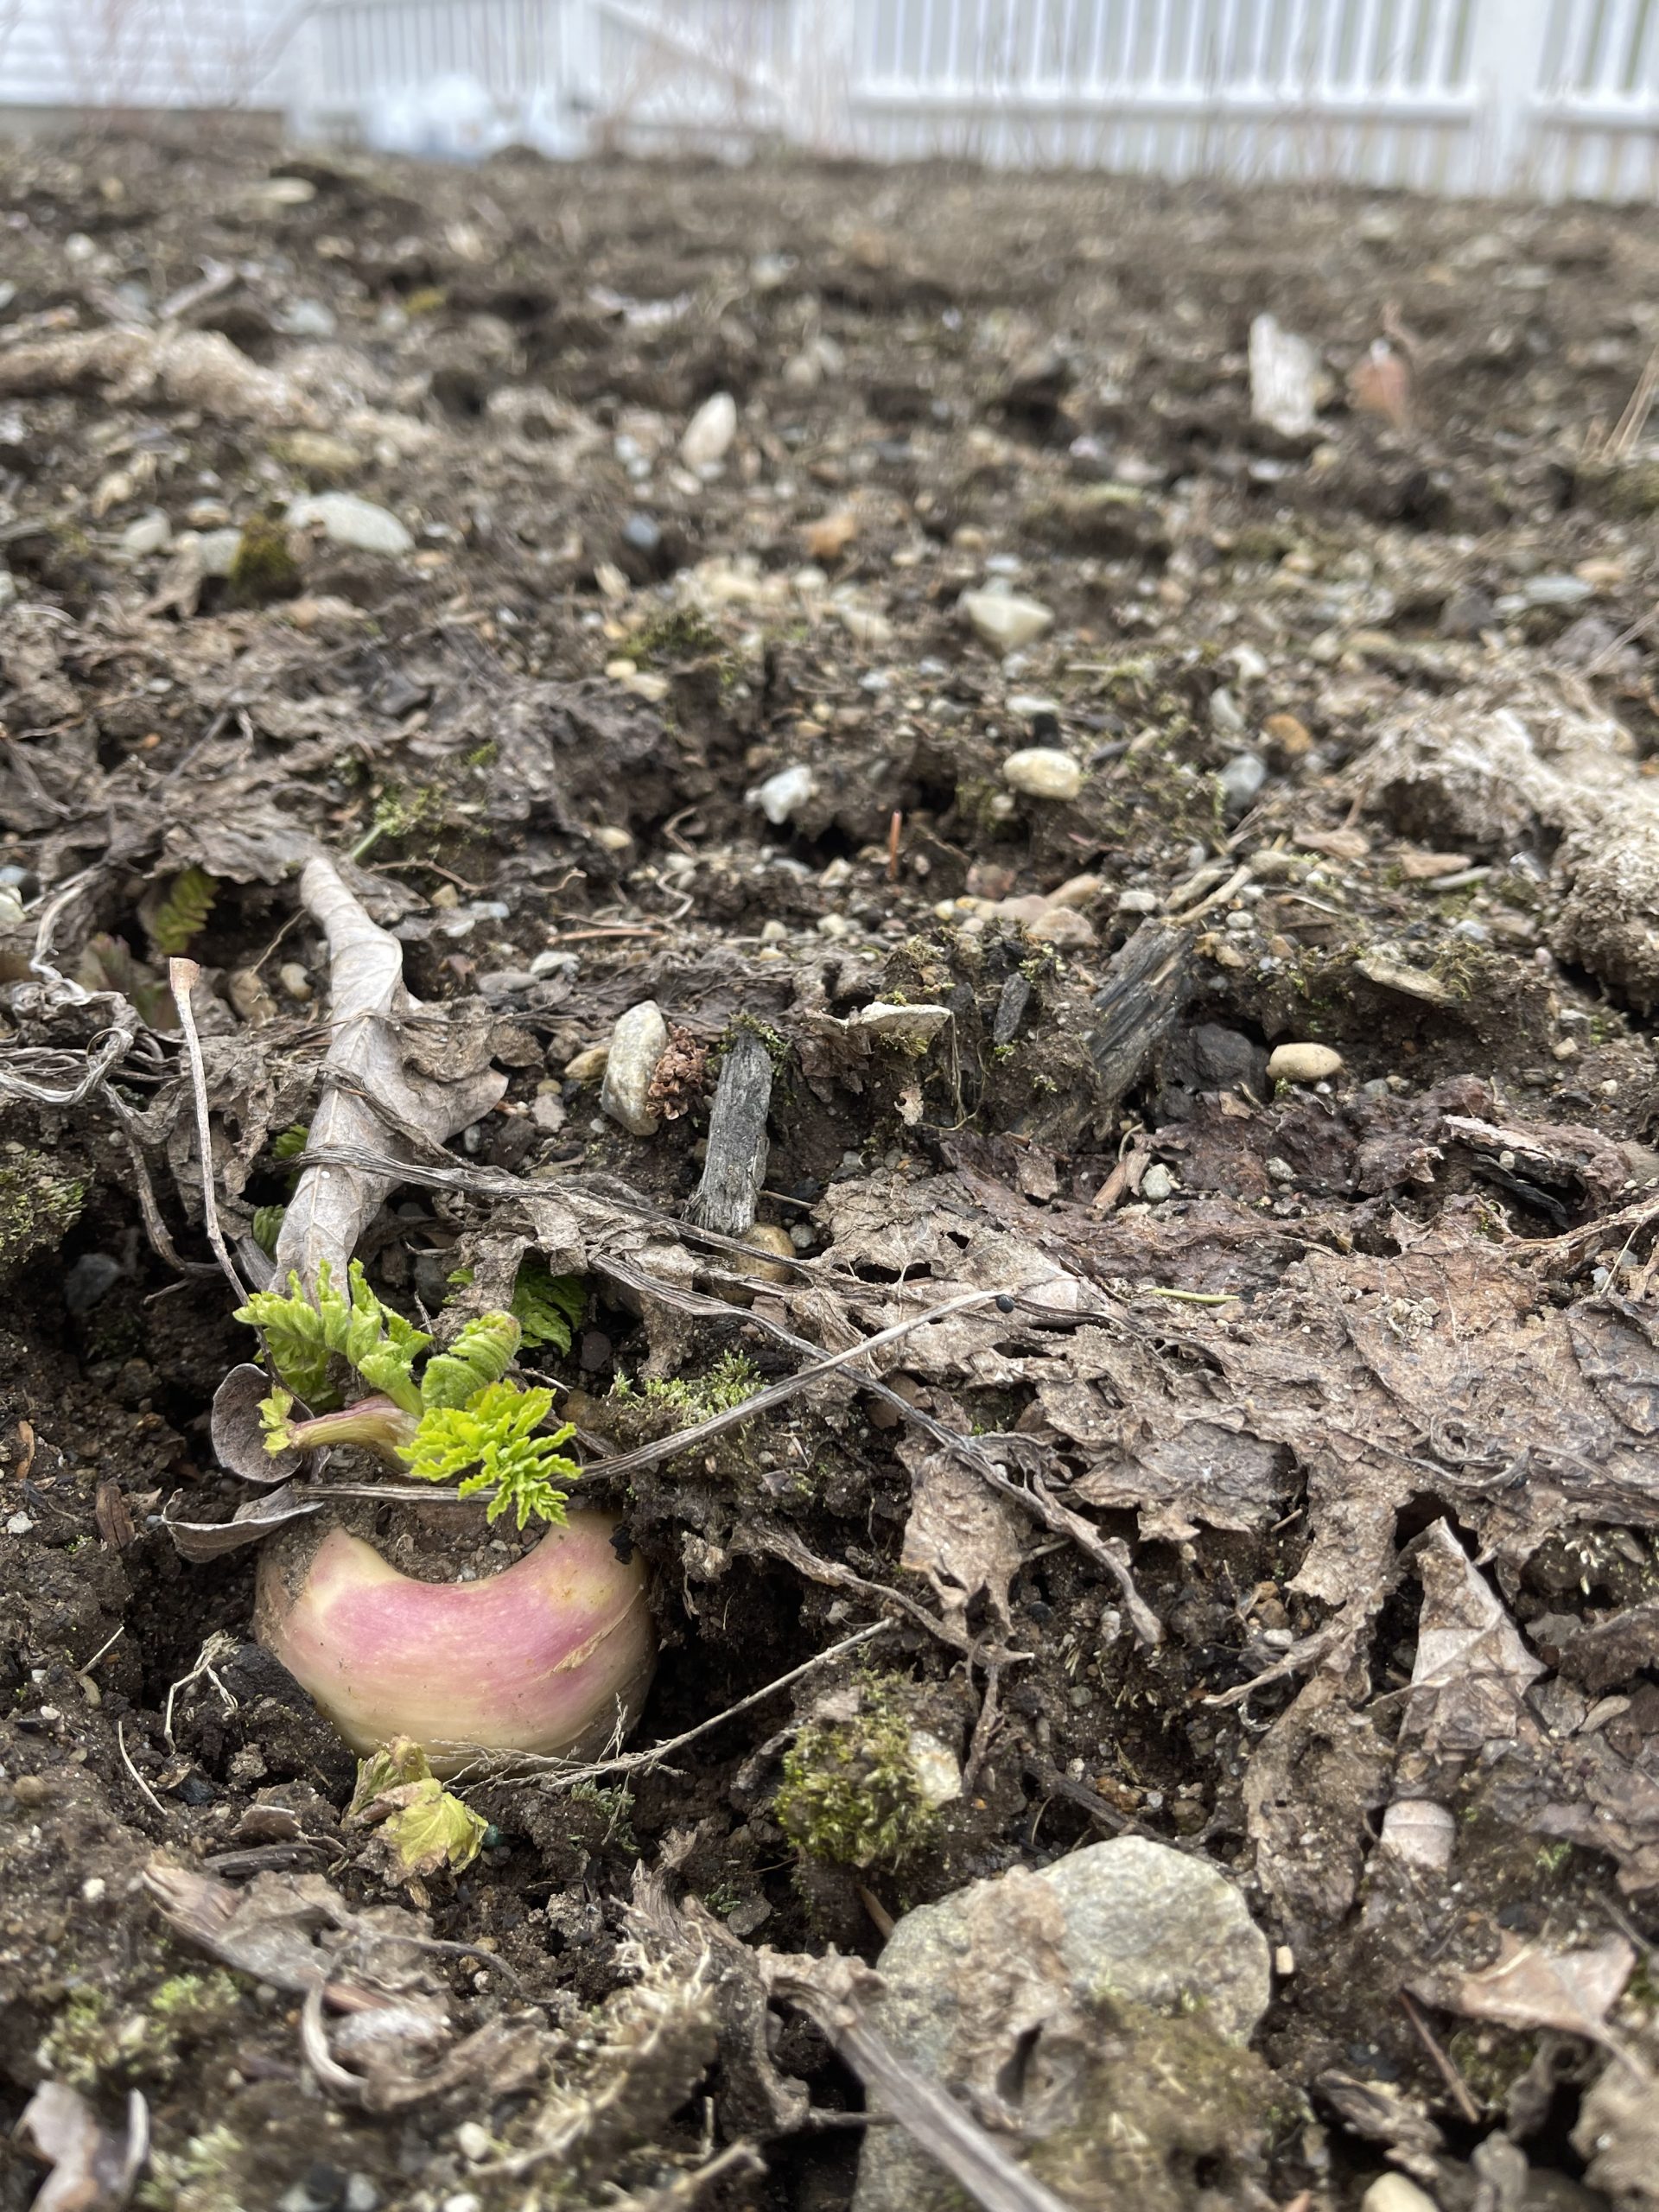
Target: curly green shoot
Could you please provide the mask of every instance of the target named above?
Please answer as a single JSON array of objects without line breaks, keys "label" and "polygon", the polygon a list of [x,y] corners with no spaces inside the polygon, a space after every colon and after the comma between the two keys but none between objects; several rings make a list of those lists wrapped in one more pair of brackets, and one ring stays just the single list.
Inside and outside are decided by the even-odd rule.
[{"label": "curly green shoot", "polygon": [[[559,1448],[575,1433],[569,1426],[543,1434],[553,1397],[546,1389],[526,1389],[505,1378],[521,1342],[521,1325],[510,1313],[488,1313],[467,1323],[450,1348],[427,1359],[417,1379],[416,1366],[432,1338],[378,1300],[355,1260],[343,1294],[324,1264],[313,1301],[291,1274],[289,1292],[254,1292],[235,1318],[260,1330],[279,1381],[260,1406],[266,1451],[272,1454],[327,1444],[365,1446],[424,1482],[457,1482],[461,1497],[489,1492],[488,1521],[512,1510],[521,1530],[532,1517],[556,1524],[566,1519],[565,1491],[580,1470]],[[342,1370],[368,1384],[370,1395],[346,1402]],[[315,1410],[296,1420],[296,1400]]]}]

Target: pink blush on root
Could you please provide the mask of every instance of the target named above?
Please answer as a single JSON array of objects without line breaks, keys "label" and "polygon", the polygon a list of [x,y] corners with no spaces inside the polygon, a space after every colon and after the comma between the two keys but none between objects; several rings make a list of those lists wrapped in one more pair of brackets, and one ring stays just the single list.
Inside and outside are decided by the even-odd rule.
[{"label": "pink blush on root", "polygon": [[274,1558],[261,1563],[260,1640],[288,1668],[354,1750],[364,1753],[402,1734],[421,1743],[437,1769],[462,1764],[469,1746],[554,1756],[595,1751],[635,1718],[652,1669],[654,1643],[641,1563],[621,1561],[611,1540],[617,1524],[605,1515],[577,1513],[510,1568],[475,1583],[429,1584],[405,1578],[366,1542],[335,1528],[320,1545],[296,1597],[288,1601]]}]

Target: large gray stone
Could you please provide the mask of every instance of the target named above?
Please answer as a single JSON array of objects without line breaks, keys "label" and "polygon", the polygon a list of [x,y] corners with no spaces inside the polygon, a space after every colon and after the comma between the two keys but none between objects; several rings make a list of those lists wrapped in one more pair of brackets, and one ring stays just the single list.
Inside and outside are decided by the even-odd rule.
[{"label": "large gray stone", "polygon": [[[1068,2063],[1094,2064],[1090,2053],[1122,2045],[1121,2031],[1180,2034],[1216,2053],[1223,2082],[1229,2068],[1257,2064],[1241,2052],[1268,2003],[1269,1948],[1232,1882],[1201,1858],[1132,1836],[1087,1847],[1035,1874],[1018,1868],[906,1915],[878,1961],[887,1992],[872,2009],[873,2024],[903,2056],[945,2086],[982,2092],[1026,2065],[1050,2079],[1052,2095],[1028,2097],[1024,2116],[1033,2142],[1047,2133],[1042,2106],[1058,2125],[1068,2101],[1060,2082]],[[950,2200],[941,2171],[895,2128],[867,2137],[853,2212],[931,2212]],[[1163,2055],[1147,2051],[1153,2071],[1167,2070]],[[1166,2031],[1148,2015],[1173,2016],[1176,2024]]]},{"label": "large gray stone", "polygon": [[1060,1898],[1066,1919],[1061,1949],[1079,1999],[1116,1999],[1166,2012],[1196,1999],[1218,2032],[1231,2042],[1247,2042],[1265,2010],[1270,1996],[1269,1948],[1233,1883],[1207,1861],[1147,1839],[1129,1836],[1084,1848],[1056,1863],[1039,1876]]}]

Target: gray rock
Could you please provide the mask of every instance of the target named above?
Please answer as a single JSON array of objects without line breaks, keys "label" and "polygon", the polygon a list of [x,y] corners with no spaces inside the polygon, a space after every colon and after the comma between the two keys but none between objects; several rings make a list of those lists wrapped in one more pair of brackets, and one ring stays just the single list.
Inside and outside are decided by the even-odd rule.
[{"label": "gray rock", "polygon": [[[1006,2018],[1013,2063],[1024,2022],[1081,2013],[1084,2021],[1125,2005],[1166,2016],[1192,2014],[1225,2046],[1242,2047],[1260,2021],[1270,1995],[1269,1948],[1234,1885],[1207,1861],[1151,1840],[1128,1836],[1083,1849],[1034,1875],[1023,1869],[973,1885],[902,1917],[877,1962],[887,1992],[872,2009],[873,2025],[912,2063],[945,2083],[985,2062],[987,2040]],[[944,2184],[938,2169],[896,2129],[871,2133],[862,2156],[853,2212],[931,2212]]]},{"label": "gray rock", "polygon": [[1268,1054],[1245,1034],[1217,1023],[1203,1022],[1194,1025],[1190,1033],[1194,1070],[1200,1088],[1219,1091],[1243,1084],[1260,1095],[1265,1081]]},{"label": "gray rock", "polygon": [[241,531],[234,526],[211,530],[200,535],[196,541],[196,552],[201,575],[205,577],[225,579],[229,577],[241,540]]},{"label": "gray rock", "polygon": [[119,550],[128,557],[137,558],[163,550],[171,541],[172,528],[169,518],[159,508],[151,508],[128,525],[122,533]]},{"label": "gray rock", "polygon": [[1266,2010],[1270,1994],[1269,1948],[1234,1884],[1205,1860],[1144,1838],[1125,1837],[1077,1851],[1045,1871],[1041,1878],[1059,1896],[1066,1918],[1061,1948],[1079,1997],[1115,1999],[1166,2012],[1196,2000],[1218,2033],[1232,2043],[1246,2043]]},{"label": "gray rock", "polygon": [[290,504],[286,519],[296,528],[319,527],[330,543],[397,558],[414,550],[415,539],[403,523],[388,511],[352,493],[327,492],[302,497]]},{"label": "gray rock", "polygon": [[1149,1204],[1160,1204],[1173,1196],[1177,1186],[1171,1171],[1160,1163],[1154,1163],[1145,1171],[1141,1185],[1140,1196]]},{"label": "gray rock", "polygon": [[1262,787],[1268,774],[1266,764],[1254,753],[1242,752],[1230,758],[1218,772],[1229,814],[1241,814],[1250,805]]},{"label": "gray rock", "polygon": [[653,1135],[660,1124],[647,1105],[651,1084],[668,1045],[668,1027],[655,1001],[645,1001],[620,1016],[612,1034],[600,1100],[602,1111],[632,1134],[641,1136]]}]

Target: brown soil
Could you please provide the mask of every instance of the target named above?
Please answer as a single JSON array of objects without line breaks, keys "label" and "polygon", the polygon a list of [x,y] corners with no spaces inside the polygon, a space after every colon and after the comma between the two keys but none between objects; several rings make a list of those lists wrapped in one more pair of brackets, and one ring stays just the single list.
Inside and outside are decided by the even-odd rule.
[{"label": "brown soil", "polygon": [[[741,1015],[779,1056],[762,1220],[804,1231],[795,1284],[719,1320],[647,1305],[602,1274],[559,1377],[592,1461],[709,1410],[702,1378],[723,1351],[771,1379],[967,1287],[1021,1290],[1050,1265],[1105,1302],[1076,1343],[1024,1302],[894,1345],[880,1370],[946,1428],[1001,1446],[1022,1483],[1036,1469],[1095,1541],[1004,1505],[1021,1556],[1001,1587],[901,1567],[926,1456],[883,1398],[827,1382],[624,1484],[584,1486],[622,1511],[652,1572],[664,1659],[635,1740],[677,1735],[910,1599],[876,1649],[887,1694],[973,1768],[909,1853],[858,1866],[776,1818],[786,1735],[863,1677],[863,1654],[743,1713],[684,1763],[572,1790],[492,1780],[467,1792],[493,1827],[481,1858],[427,1886],[448,2001],[467,2028],[512,2010],[493,1953],[578,2045],[585,2010],[630,1986],[636,1863],[669,1871],[745,1941],[872,1957],[907,1906],[1124,1830],[1208,1854],[1243,1884],[1285,1972],[1259,2046],[1281,2088],[1256,2195],[1210,2188],[1201,2160],[1174,2172],[1173,2202],[1356,2206],[1393,2147],[1448,2205],[1652,2205],[1580,2134],[1595,2039],[1460,2010],[1452,1980],[1518,1939],[1554,1953],[1659,1931],[1658,1492],[1645,1471],[1658,1084],[1640,970],[1562,925],[1560,823],[1520,798],[1484,830],[1440,784],[1385,784],[1377,741],[1402,721],[1509,700],[1616,721],[1632,793],[1658,747],[1649,463],[1591,465],[1655,339],[1653,225],[1618,213],[994,177],[945,169],[551,168],[526,157],[465,173],[112,144],[0,154],[0,860],[29,912],[0,915],[1,1074],[72,1084],[106,1014],[29,980],[38,903],[81,873],[49,964],[148,1021],[111,1083],[145,1119],[137,1153],[181,1272],[153,1248],[136,1196],[134,1153],[97,1086],[73,1106],[12,1094],[0,1122],[0,2127],[41,2081],[69,2083],[109,2125],[146,2098],[156,2149],[144,2203],[219,2211],[603,2202],[746,2136],[766,2170],[713,2188],[715,2201],[836,2212],[850,2200],[861,2096],[819,2031],[780,2017],[776,2066],[805,2082],[825,2124],[770,2133],[730,2049],[607,2173],[475,2179],[457,2128],[505,2142],[541,2092],[472,2081],[378,2117],[317,2091],[296,2036],[299,2000],[168,1933],[141,1883],[156,1853],[238,1880],[260,1869],[324,1872],[355,1904],[387,1895],[341,1827],[354,1764],[282,1670],[248,1642],[253,1554],[187,1565],[160,1522],[227,1519],[246,1492],[213,1465],[207,1410],[246,1352],[204,1236],[155,900],[189,865],[216,880],[206,925],[221,1209],[233,1235],[288,1173],[269,1141],[307,1115],[326,976],[286,872],[307,837],[359,860],[411,988],[491,1007],[509,1100],[453,1148],[493,1192],[410,1186],[364,1256],[391,1302],[432,1305],[541,1205],[677,1221],[698,1177],[721,1044]],[[1421,1720],[1425,1532],[1449,1526],[1560,1693],[1543,1718]],[[205,575],[186,528],[243,526],[305,489],[347,488],[395,512],[416,538],[392,559],[315,537]],[[1179,921],[1187,985],[1118,1096],[1089,1048],[1113,961],[1160,912]],[[73,333],[154,327],[157,308],[288,383],[288,399],[45,358]],[[629,1005],[654,997],[677,1031],[639,1140],[599,1116],[593,1082],[563,1074]],[[1246,346],[1267,308],[1323,349],[1320,428],[1281,437],[1250,422]],[[1417,1789],[1456,1806],[1455,1877],[1410,1881],[1376,1844],[1384,1807]],[[957,608],[963,591],[1008,575],[1056,619],[1016,663],[981,644]],[[873,1043],[846,1018],[874,1000],[950,1009],[949,1039],[913,1052]],[[718,391],[741,417],[723,472],[685,480],[673,452],[684,422]],[[1351,398],[1344,380],[1381,340],[1409,365],[1408,421]],[[1224,1499],[1171,1440],[1207,1413],[1248,1449]],[[1058,745],[1084,766],[1069,803],[1009,790],[1005,756]],[[1333,1046],[1342,1071],[1324,1088],[1280,1086],[1266,1054],[1287,1040]],[[1609,2026],[1654,2059],[1654,1981],[1639,1966]],[[365,1509],[378,1532],[451,1551],[444,1510]],[[1485,2138],[1519,2146],[1532,2194],[1482,2196]],[[1163,1640],[1133,1634],[1099,1544],[1116,1540]],[[798,762],[813,787],[779,825],[746,795]],[[1599,1673],[1561,1657],[1581,1631],[1630,1630]],[[1217,779],[1247,748],[1267,772],[1246,804]],[[123,536],[152,508],[173,541],[148,551]],[[41,2169],[18,2158],[0,2208],[21,2208]]]}]

